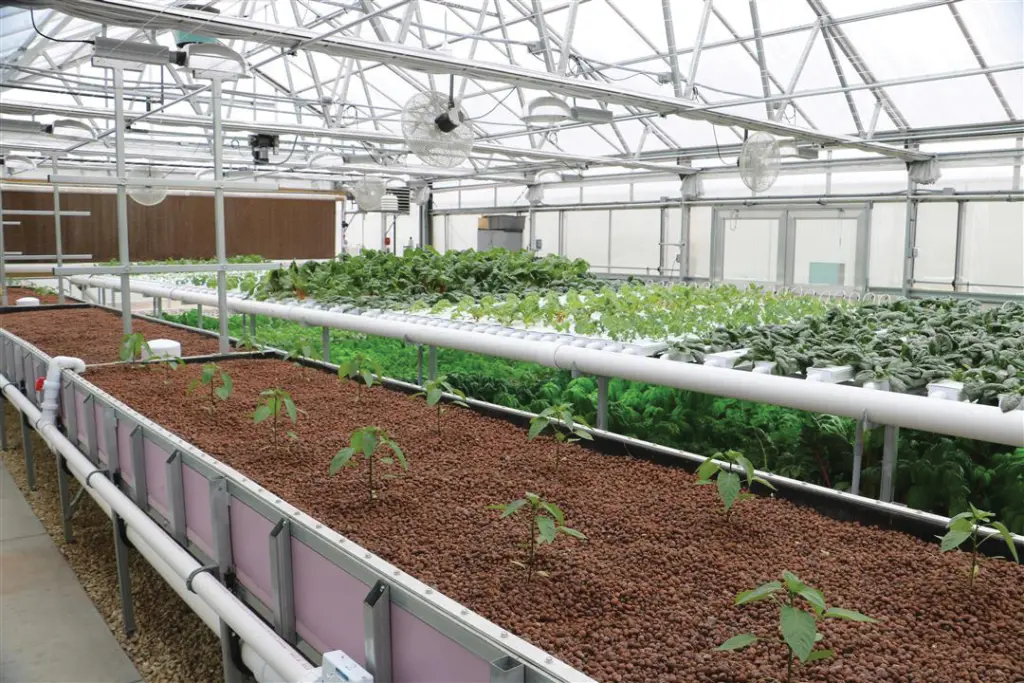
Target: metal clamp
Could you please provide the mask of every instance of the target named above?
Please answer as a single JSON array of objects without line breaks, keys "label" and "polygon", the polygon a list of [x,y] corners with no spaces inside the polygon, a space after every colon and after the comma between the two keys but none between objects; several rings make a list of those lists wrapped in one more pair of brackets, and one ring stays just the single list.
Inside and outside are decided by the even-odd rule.
[{"label": "metal clamp", "polygon": [[192,587],[192,582],[197,575],[207,572],[214,576],[219,578],[219,569],[218,565],[205,565],[207,566],[202,566],[192,571],[186,579],[185,583],[186,588],[189,592],[196,593]]},{"label": "metal clamp", "polygon": [[108,470],[104,469],[96,469],[91,472],[86,476],[85,483],[86,486],[91,488],[90,480],[93,475],[100,474],[105,476],[108,474]]}]

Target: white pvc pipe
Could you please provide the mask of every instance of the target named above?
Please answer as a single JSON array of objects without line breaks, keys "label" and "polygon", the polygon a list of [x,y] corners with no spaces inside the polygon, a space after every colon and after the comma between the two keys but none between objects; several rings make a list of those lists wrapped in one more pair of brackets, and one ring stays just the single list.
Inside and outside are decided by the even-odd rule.
[{"label": "white pvc pipe", "polygon": [[[530,362],[591,375],[619,378],[803,410],[869,420],[875,423],[1024,447],[1024,411],[1001,412],[997,407],[963,402],[940,401],[912,395],[867,390],[858,387],[802,381],[791,378],[718,369],[682,362],[665,362],[651,358],[570,346],[563,343],[520,339],[302,307],[229,297],[226,305],[236,312],[273,317],[303,323],[405,340],[409,343],[437,346]],[[147,282],[131,282],[132,291],[189,303],[217,306],[216,294]],[[75,284],[118,289],[121,283],[115,278],[94,276],[70,278]]]},{"label": "white pvc pipe", "polygon": [[[0,375],[3,395],[21,411],[48,445],[64,457],[69,469],[109,517],[116,512],[128,526],[129,536],[150,562],[193,609],[196,601],[204,603],[217,619],[223,619],[250,649],[249,660],[264,673],[271,668],[276,674],[270,681],[296,682],[309,680],[314,668],[305,658],[284,641],[216,579],[207,572],[197,573],[192,582],[194,600],[182,594],[185,579],[201,565],[144,512],[122,493],[110,480],[103,476],[91,477],[88,487],[84,485],[90,474],[99,470],[80,450],[64,437],[53,423],[45,421],[41,412],[4,376]],[[209,627],[209,614],[195,610]]]}]

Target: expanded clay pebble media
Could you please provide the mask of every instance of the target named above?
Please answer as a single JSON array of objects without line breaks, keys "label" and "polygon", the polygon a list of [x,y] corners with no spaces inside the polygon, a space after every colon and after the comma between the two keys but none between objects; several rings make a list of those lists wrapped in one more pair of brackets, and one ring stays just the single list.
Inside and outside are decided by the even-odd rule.
[{"label": "expanded clay pebble media", "polygon": [[[221,362],[234,379],[235,393],[211,415],[198,396],[186,396],[185,387],[200,374],[196,365],[178,369],[166,385],[152,368],[102,367],[86,372],[87,380],[409,573],[601,681],[761,682],[785,677],[784,647],[760,643],[736,655],[712,651],[724,639],[744,631],[775,634],[777,615],[768,602],[733,608],[734,595],[790,570],[822,590],[829,604],[858,610],[879,620],[878,625],[824,621],[822,646],[837,650],[835,659],[801,668],[796,680],[808,682],[1009,683],[1022,681],[1019,653],[1024,650],[1024,568],[1003,560],[986,561],[972,591],[967,586],[967,557],[901,533],[837,521],[780,499],[761,498],[744,502],[727,523],[712,487],[695,487],[695,477],[683,470],[570,446],[556,475],[552,467],[554,444],[547,437],[530,443],[521,427],[463,409],[448,408],[439,439],[433,410],[422,401],[382,387],[364,388],[357,404],[355,385],[324,372],[275,359]],[[524,572],[510,563],[521,558],[525,529],[522,519],[501,520],[485,506],[520,498],[528,490],[564,507],[568,524],[589,536],[586,544],[563,539],[541,549],[540,567],[552,573],[527,585]],[[362,467],[328,477],[328,462],[355,428],[371,424],[384,428],[405,450],[411,466],[407,476],[386,482],[378,502],[370,503]],[[269,425],[251,423],[259,392],[273,386],[288,390],[303,413],[294,428],[300,440],[277,449],[269,445]],[[57,311],[14,315],[26,339],[49,353],[64,352],[81,333]],[[192,344],[194,336],[160,327],[158,333]],[[104,316],[119,338],[118,318],[95,310],[96,322]]]},{"label": "expanded clay pebble media", "polygon": [[8,407],[6,418],[9,449],[3,452],[4,465],[104,619],[111,631],[146,683],[215,683],[222,680],[220,641],[185,604],[141,556],[130,550],[129,567],[137,631],[131,636],[125,635],[118,587],[110,519],[86,496],[73,517],[74,542],[66,543],[63,536],[56,469],[52,458],[40,458],[39,454],[46,453],[44,442],[33,432],[31,437],[36,455],[36,491],[30,491],[27,484],[18,412]]}]

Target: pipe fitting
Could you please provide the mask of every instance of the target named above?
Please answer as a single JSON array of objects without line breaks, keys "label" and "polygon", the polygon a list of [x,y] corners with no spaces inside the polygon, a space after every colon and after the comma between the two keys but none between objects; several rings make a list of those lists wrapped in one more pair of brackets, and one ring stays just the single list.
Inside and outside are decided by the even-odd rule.
[{"label": "pipe fitting", "polygon": [[59,406],[59,394],[61,386],[61,374],[63,370],[70,370],[77,373],[83,372],[86,367],[84,361],[76,357],[58,356],[51,358],[46,377],[43,383],[43,399],[41,404],[42,414],[39,422],[43,424],[54,424]]}]

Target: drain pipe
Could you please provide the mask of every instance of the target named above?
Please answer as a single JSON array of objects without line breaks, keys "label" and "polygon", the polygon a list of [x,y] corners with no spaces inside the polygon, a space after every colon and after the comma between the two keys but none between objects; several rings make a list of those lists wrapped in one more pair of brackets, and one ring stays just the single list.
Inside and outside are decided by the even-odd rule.
[{"label": "drain pipe", "polygon": [[[729,370],[690,363],[665,361],[618,352],[582,348],[558,341],[529,340],[428,325],[413,322],[329,311],[308,307],[229,297],[226,305],[236,312],[267,316],[310,325],[340,329],[523,361],[596,376],[612,377],[815,412],[862,419],[866,411],[871,422],[1024,447],[1024,411],[1001,412],[999,408],[972,403],[936,400],[901,393],[872,391],[856,387]],[[148,282],[132,282],[132,291],[197,304],[217,306],[216,293],[181,287],[170,287]],[[118,289],[121,283],[115,278],[94,276],[90,278],[72,277],[74,283]]]},{"label": "drain pipe", "polygon": [[42,422],[52,424],[56,422],[56,418],[59,407],[59,395],[61,384],[61,372],[66,369],[79,374],[85,370],[85,362],[78,358],[63,356],[56,356],[51,358],[43,385],[43,394],[41,418]]},{"label": "drain pipe", "polygon": [[[52,449],[63,456],[69,469],[109,518],[116,513],[126,523],[128,538],[136,548],[215,633],[219,633],[219,622],[222,618],[242,640],[242,660],[261,683],[303,683],[317,680],[320,672],[288,644],[215,578],[206,572],[200,572],[193,577],[191,594],[185,586],[185,579],[202,566],[144,512],[130,500],[105,476],[89,477],[96,472],[102,472],[46,418],[8,378],[0,373],[0,388],[4,397],[18,409]],[[74,368],[76,359],[65,358],[63,362]]]}]

